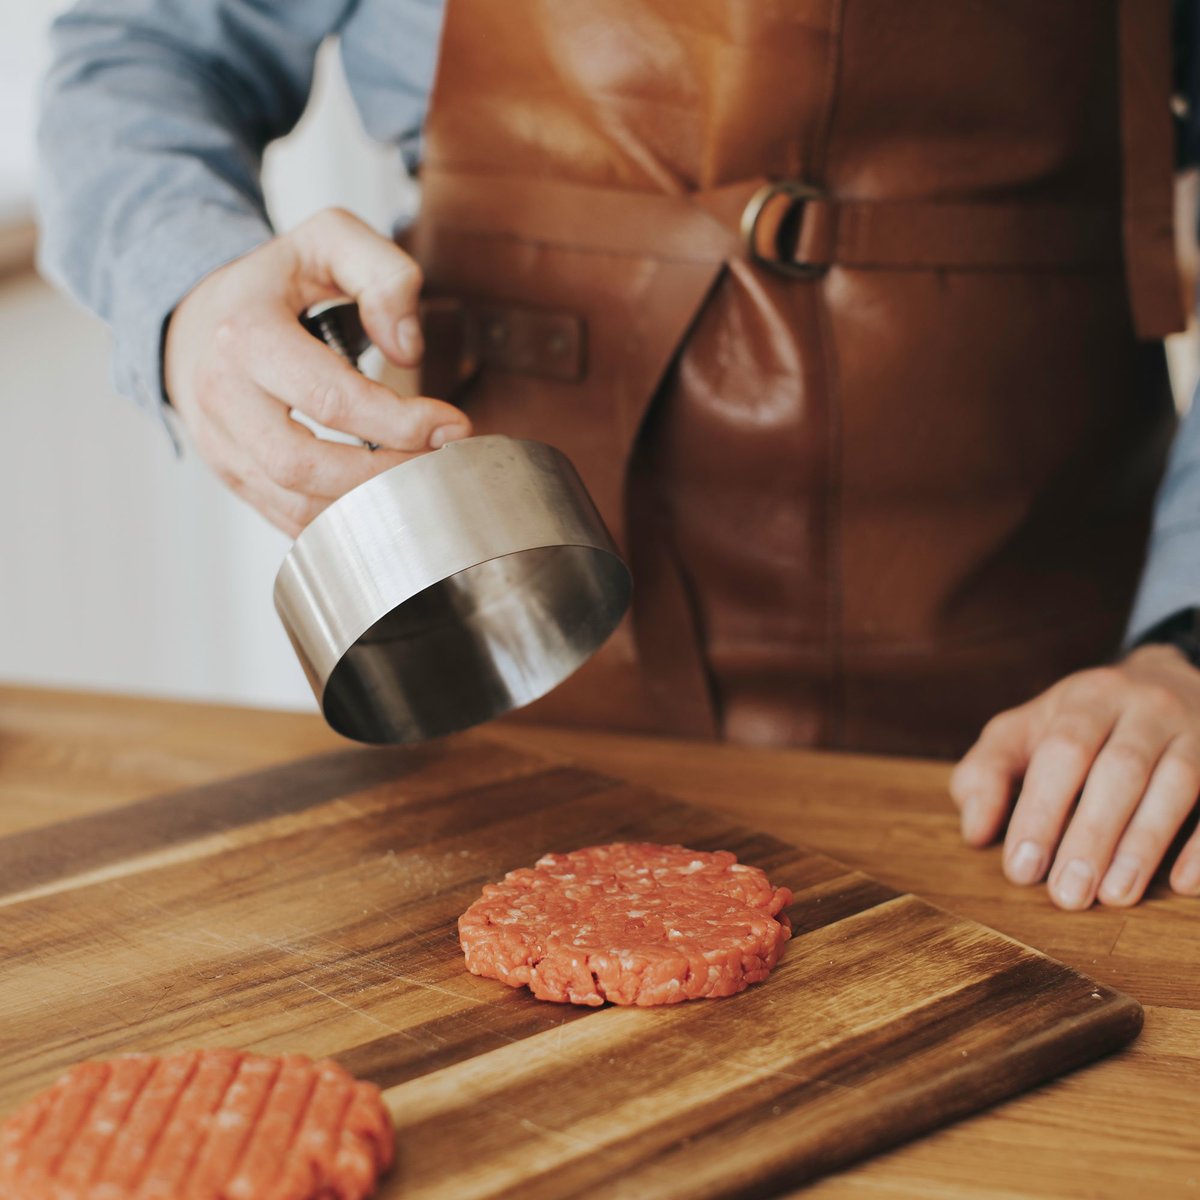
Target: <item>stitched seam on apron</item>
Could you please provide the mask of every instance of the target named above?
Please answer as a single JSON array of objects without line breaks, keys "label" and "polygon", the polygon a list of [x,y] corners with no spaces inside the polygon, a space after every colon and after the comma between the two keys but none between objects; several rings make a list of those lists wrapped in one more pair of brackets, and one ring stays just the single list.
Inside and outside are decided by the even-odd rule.
[{"label": "stitched seam on apron", "polygon": [[521,245],[566,250],[583,254],[598,255],[619,258],[651,258],[657,262],[696,265],[707,265],[721,263],[728,260],[715,256],[692,256],[664,255],[660,253],[649,254],[644,250],[621,250],[585,246],[573,241],[555,241],[539,238],[531,238],[505,231],[489,230],[458,226],[439,222],[429,223],[440,233],[452,233],[456,235],[507,240]]},{"label": "stitched seam on apron", "polygon": [[[1058,274],[1124,273],[1122,260],[1117,256],[1110,261],[1082,262],[1032,262],[1016,260],[999,263],[964,264],[896,261],[876,262],[869,258],[839,257],[835,255],[826,267],[879,272],[935,273],[946,275],[1023,274],[1040,272]],[[607,256],[618,258],[651,258],[656,262],[699,265],[730,261],[730,256],[665,254],[643,248],[629,249],[590,246],[571,239],[559,240],[442,221],[429,221],[429,225],[440,234],[508,241],[524,246],[565,250],[582,254]],[[756,271],[768,270],[750,262]],[[743,253],[736,258],[751,262]]]},{"label": "stitched seam on apron", "polygon": [[[890,640],[874,642],[843,639],[844,650],[850,656],[864,655],[897,656],[914,654],[933,655],[945,650],[967,648],[1017,640],[1031,644],[1054,643],[1064,636],[1071,636],[1079,632],[1103,628],[1111,623],[1107,616],[1088,620],[1073,620],[1041,626],[1034,633],[1027,629],[996,625],[935,638],[916,638],[905,641]],[[786,653],[792,650],[803,653],[820,650],[822,644],[819,640],[799,639],[788,643],[781,649],[778,641],[766,642],[734,638],[710,642],[710,648],[717,654],[735,654],[739,652],[760,652],[765,655]]]},{"label": "stitched seam on apron", "polygon": [[[913,274],[962,275],[1024,275],[1032,273],[1063,275],[1084,275],[1120,273],[1124,270],[1120,262],[1064,264],[1060,263],[1016,263],[977,265],[943,265],[939,264],[859,261],[836,259],[829,267],[848,271],[901,272]],[[615,258],[650,258],[654,261],[669,264],[701,265],[730,261],[712,256],[686,256],[649,253],[644,250],[627,250],[591,247],[567,240],[560,241],[529,237],[504,231],[488,230],[438,222],[435,227],[439,233],[507,241],[523,246],[568,251],[574,253]],[[754,270],[766,274],[768,269],[749,263]],[[809,281],[796,281],[804,285]],[[739,256],[740,261],[750,261]]]},{"label": "stitched seam on apron", "polygon": [[[840,747],[845,741],[847,685],[842,668],[841,631],[843,568],[840,534],[840,493],[842,478],[842,428],[836,351],[833,344],[827,293],[829,274],[825,275],[814,291],[814,315],[822,350],[825,393],[827,464],[825,513],[827,549],[826,636],[828,647],[829,693],[823,742],[830,747]],[[811,168],[815,179],[824,179],[840,81],[845,0],[831,0],[833,8],[826,59],[826,74],[820,121],[813,147]]]}]

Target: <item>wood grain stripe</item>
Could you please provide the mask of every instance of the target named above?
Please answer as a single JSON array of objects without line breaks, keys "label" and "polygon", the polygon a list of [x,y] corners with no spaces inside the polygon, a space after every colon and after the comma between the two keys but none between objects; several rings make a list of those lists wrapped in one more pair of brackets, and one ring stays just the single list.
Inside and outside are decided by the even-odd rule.
[{"label": "wood grain stripe", "polygon": [[[780,1064],[779,1070],[714,1098],[710,1104],[667,1115],[653,1127],[604,1148],[605,1172],[619,1172],[621,1187],[598,1181],[594,1163],[584,1160],[555,1168],[552,1193],[561,1200],[662,1194],[665,1181],[687,1175],[694,1167],[691,1140],[701,1131],[725,1148],[721,1156],[732,1169],[732,1147],[744,1138],[761,1138],[769,1128],[783,1158],[776,1172],[753,1184],[712,1163],[715,1186],[697,1188],[694,1196],[769,1196],[857,1158],[853,1135],[816,1138],[813,1119],[839,1090],[861,1107],[864,1091],[874,1091],[884,1103],[890,1090],[902,1096],[918,1122],[922,1113],[936,1113],[945,1097],[939,1089],[948,1088],[968,1099],[987,1084],[992,1103],[1029,1085],[991,1069],[992,1054],[1024,1039],[1037,1039],[1062,1004],[1093,988],[1088,981],[1064,979],[1059,965],[1031,953],[1014,959],[1010,950],[983,964],[988,973],[936,998],[896,1014],[895,1018]],[[952,1076],[913,1081],[913,1064],[948,1047],[957,1049],[962,1061]],[[1140,1020],[1136,1006],[1130,1004],[1129,1025],[1117,1037],[1116,1045],[1135,1034]],[[1109,989],[1094,990],[1096,1010],[1101,1015],[1115,996]],[[828,1150],[824,1159],[807,1151],[807,1143],[795,1138],[810,1138]],[[781,1128],[793,1114],[804,1128]],[[783,1148],[790,1143],[798,1149],[793,1162]]]},{"label": "wood grain stripe", "polygon": [[[194,866],[205,859],[229,855],[271,842],[273,850],[300,850],[320,841],[323,831],[334,839],[357,827],[366,836],[384,837],[389,854],[424,846],[453,829],[464,827],[481,829],[512,818],[515,804],[523,814],[612,790],[613,783],[600,776],[554,767],[460,792],[451,799],[439,791],[417,799],[412,784],[403,795],[390,783],[296,812],[237,826],[209,836],[171,845],[17,891],[0,892],[0,909],[155,873]],[[479,877],[480,886],[494,876],[494,871]],[[404,830],[395,829],[401,818]]]},{"label": "wood grain stripe", "polygon": [[[704,1144],[692,1152],[679,1143],[650,1162],[647,1168],[623,1171],[619,1162],[610,1160],[608,1167],[622,1171],[619,1188],[593,1182],[574,1191],[564,1191],[560,1171],[546,1189],[525,1189],[521,1195],[534,1198],[551,1193],[558,1200],[632,1200],[644,1197],[677,1197],[681,1200],[765,1200],[836,1169],[1011,1096],[1120,1047],[1141,1028],[1141,1011],[1135,1002],[1104,989],[1091,1010],[1064,1029],[1056,1027],[1055,1014],[1077,998],[1055,987],[1033,1003],[1020,995],[1021,968],[1015,965],[1007,976],[1018,992],[1014,1005],[992,1013],[1013,1028],[989,1028],[977,1039],[974,1021],[941,1047],[950,1050],[965,1041],[970,1047],[956,1067],[939,1074],[922,1072],[919,1066],[936,1044],[928,1039],[906,1056],[903,1043],[888,1055],[892,1066],[878,1071],[867,1050],[863,1063],[843,1068],[840,1079],[813,1079],[726,1123],[706,1128]],[[682,1191],[677,1184],[682,1174],[691,1172],[701,1181]],[[996,1053],[1005,1054],[1006,1070],[996,1070]]]},{"label": "wood grain stripe", "polygon": [[[303,813],[310,809],[378,786],[411,784],[417,777],[433,773],[452,751],[447,744],[416,748],[358,749],[307,759],[226,781],[151,798],[116,810],[45,826],[0,839],[0,895],[33,889],[67,876],[74,876],[272,818]],[[545,772],[546,764],[487,742],[482,744],[479,777],[501,780],[514,775]],[[457,789],[447,779],[439,795]]]},{"label": "wood grain stripe", "polygon": [[[955,1077],[966,1065],[993,1072],[997,1057],[1044,1037],[1066,1006],[1079,1006],[1086,1023],[1111,1021],[1115,1005],[1136,1006],[1092,984],[1029,950],[908,897],[901,897],[793,942],[768,984],[733,1000],[689,1005],[654,1014],[602,1009],[594,1019],[390,1090],[387,1096],[401,1130],[401,1143],[423,1144],[447,1116],[476,1130],[472,1162],[454,1175],[457,1197],[537,1196],[583,1195],[645,1197],[742,1196],[746,1180],[731,1180],[722,1148],[738,1138],[745,1117],[748,1160],[759,1166],[773,1151],[761,1141],[794,1108],[835,1146],[846,1143],[831,1118],[887,1106],[891,1092],[904,1093],[925,1112],[919,1089]],[[916,991],[901,963],[943,963],[938,985],[928,976]],[[442,1196],[433,1177],[415,1174],[405,1181],[406,1196]],[[535,1140],[538,1150],[519,1169],[510,1147]],[[792,1138],[802,1148],[794,1158],[777,1144],[789,1170],[816,1152]],[[1045,1075],[1049,1059],[1035,1043],[1031,1071]],[[797,995],[807,995],[812,1042],[806,1032]],[[668,1172],[656,1165],[679,1151]],[[1131,1036],[1128,1021],[1115,1039]],[[925,1067],[941,1060],[942,1073]],[[696,1170],[701,1146],[706,1162]]]},{"label": "wood grain stripe", "polygon": [[[338,1059],[349,1071],[386,1089],[546,1031],[555,1030],[601,1010],[568,1005],[557,1005],[535,1000],[524,989],[517,991],[495,983],[487,983],[493,994],[486,1006],[480,1005],[474,1014],[482,1023],[469,1029],[463,1038],[463,1022],[458,1014],[405,1029],[404,1035],[387,1035],[359,1045],[338,1055]],[[836,887],[823,887],[820,908],[805,914],[805,932],[811,932],[894,899],[897,893],[863,876],[843,873]],[[438,1047],[432,1053],[426,1047]],[[458,961],[455,966],[465,970]]]},{"label": "wood grain stripe", "polygon": [[383,750],[379,751],[350,750],[275,767],[227,781],[144,800],[111,812],[82,817],[0,839],[0,890],[7,892],[31,888],[67,873],[74,874],[169,845],[210,835],[244,824],[287,813],[295,813],[343,795],[410,774],[436,758],[438,750],[425,748],[414,751]]}]

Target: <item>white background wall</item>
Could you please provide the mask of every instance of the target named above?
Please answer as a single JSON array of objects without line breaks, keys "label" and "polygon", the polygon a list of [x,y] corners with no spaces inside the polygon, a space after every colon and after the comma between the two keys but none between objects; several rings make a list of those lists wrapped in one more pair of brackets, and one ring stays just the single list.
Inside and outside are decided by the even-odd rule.
[{"label": "white background wall", "polygon": [[[308,708],[312,698],[271,604],[272,581],[289,542],[214,481],[194,455],[177,461],[161,427],[110,391],[107,330],[31,274],[0,281],[0,679]],[[386,229],[406,194],[395,153],[370,143],[360,130],[334,55],[324,54],[311,108],[297,133],[268,154],[268,192],[277,226],[287,227],[326,204],[342,204]],[[0,44],[0,103],[7,119],[0,127],[0,222],[28,204],[34,87],[48,18],[61,3],[6,3],[4,36]]]}]

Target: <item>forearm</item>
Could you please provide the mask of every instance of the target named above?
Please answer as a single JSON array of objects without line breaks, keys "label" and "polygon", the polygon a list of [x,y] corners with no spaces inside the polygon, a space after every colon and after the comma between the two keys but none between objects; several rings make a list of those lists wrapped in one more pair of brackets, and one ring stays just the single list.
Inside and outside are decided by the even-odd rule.
[{"label": "forearm", "polygon": [[262,151],[267,142],[291,128],[305,104],[317,45],[336,25],[347,5],[293,0],[291,4],[267,5],[199,0],[179,5],[166,0],[91,0],[58,19],[52,32],[53,62],[46,81],[40,124],[42,259],[46,271],[112,326],[115,339],[114,373],[119,390],[150,406],[161,399],[161,346],[164,323],[176,304],[201,278],[270,237],[258,178]]},{"label": "forearm", "polygon": [[1130,644],[1164,619],[1184,609],[1200,607],[1200,403],[1195,403],[1180,425],[1156,504],[1153,530],[1141,583],[1128,626],[1126,642]]}]

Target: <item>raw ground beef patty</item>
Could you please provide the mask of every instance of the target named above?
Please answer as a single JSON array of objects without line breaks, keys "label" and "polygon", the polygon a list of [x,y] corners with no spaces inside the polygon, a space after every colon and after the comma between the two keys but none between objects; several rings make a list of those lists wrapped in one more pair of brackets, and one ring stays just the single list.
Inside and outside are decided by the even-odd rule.
[{"label": "raw ground beef patty", "polygon": [[290,1054],[277,1058],[223,1050],[196,1050],[161,1058],[135,1054],[104,1062],[85,1062],[74,1067],[0,1125],[0,1200],[265,1200],[361,1200],[373,1192],[376,1179],[393,1161],[393,1136],[390,1118],[376,1086],[356,1080],[337,1064]]},{"label": "raw ground beef patty", "polygon": [[730,851],[707,852],[646,843],[616,843],[543,856],[534,867],[510,871],[502,882],[485,886],[482,896],[459,918],[459,935],[469,971],[517,987],[525,985],[540,999],[585,1005],[616,1004],[651,1006],[705,997],[729,996],[767,977],[791,932],[784,908],[793,898],[788,888],[774,888],[760,869],[739,863]]}]

